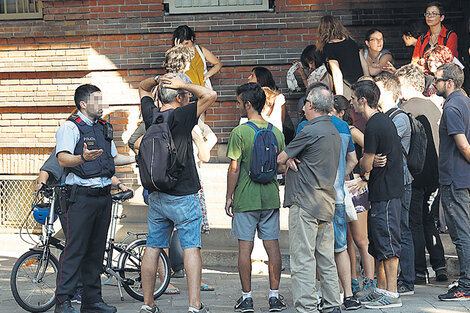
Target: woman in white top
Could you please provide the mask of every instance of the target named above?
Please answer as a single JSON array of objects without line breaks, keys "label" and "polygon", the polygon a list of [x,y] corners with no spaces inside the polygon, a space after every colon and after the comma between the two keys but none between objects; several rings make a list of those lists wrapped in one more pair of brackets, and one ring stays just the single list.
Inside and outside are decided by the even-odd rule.
[{"label": "woman in white top", "polygon": [[393,60],[393,58],[389,50],[383,49],[384,42],[383,33],[378,29],[374,28],[367,31],[365,38],[365,43],[366,47],[360,51],[362,53],[368,67],[369,75],[373,77],[376,76],[385,70],[386,71],[389,65]]},{"label": "woman in white top", "polygon": [[248,82],[258,83],[262,88],[265,92],[266,96],[266,103],[263,109],[261,114],[263,118],[277,128],[282,132],[283,130],[283,124],[285,116],[285,98],[277,89],[272,73],[267,69],[263,67],[255,67],[248,78]]}]

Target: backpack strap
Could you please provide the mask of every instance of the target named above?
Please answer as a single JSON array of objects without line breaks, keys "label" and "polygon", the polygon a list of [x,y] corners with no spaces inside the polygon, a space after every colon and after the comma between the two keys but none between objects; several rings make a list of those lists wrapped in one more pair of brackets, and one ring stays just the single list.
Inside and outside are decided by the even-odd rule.
[{"label": "backpack strap", "polygon": [[[397,108],[388,116],[393,120],[398,114],[402,113],[405,114],[409,118],[407,114],[402,110],[398,108]],[[401,144],[402,152],[405,156],[407,160],[408,158],[408,154],[402,144]],[[401,139],[400,142],[401,143]],[[410,123],[411,125],[411,122]]]},{"label": "backpack strap", "polygon": [[444,39],[443,44],[445,46],[447,46],[447,42],[451,34],[455,32],[452,30],[447,30],[446,35]]}]

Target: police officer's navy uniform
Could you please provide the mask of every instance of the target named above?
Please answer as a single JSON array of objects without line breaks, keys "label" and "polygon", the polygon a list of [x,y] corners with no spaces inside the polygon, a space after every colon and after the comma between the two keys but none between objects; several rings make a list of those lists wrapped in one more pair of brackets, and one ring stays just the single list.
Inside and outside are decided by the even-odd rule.
[{"label": "police officer's navy uniform", "polygon": [[103,149],[103,154],[94,161],[85,162],[75,167],[70,168],[65,182],[69,187],[69,202],[66,217],[66,226],[68,230],[65,249],[61,254],[57,279],[56,297],[60,304],[72,297],[79,275],[80,270],[84,288],[82,298],[83,303],[95,303],[101,301],[101,286],[100,275],[102,268],[106,240],[110,219],[112,201],[110,193],[111,185],[111,179],[115,171],[113,158],[118,154],[114,143],[111,138],[106,138],[104,131],[106,122],[102,120],[93,122],[80,112],[78,112],[61,125],[56,134],[57,145],[56,152],[68,152],[74,155],[81,155],[83,151],[83,146],[85,142],[89,150],[98,149]]}]

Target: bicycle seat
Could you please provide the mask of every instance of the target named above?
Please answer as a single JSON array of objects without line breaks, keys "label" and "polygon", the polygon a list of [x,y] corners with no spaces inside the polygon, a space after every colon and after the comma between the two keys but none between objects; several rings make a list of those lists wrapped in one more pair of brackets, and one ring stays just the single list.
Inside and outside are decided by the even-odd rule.
[{"label": "bicycle seat", "polygon": [[132,190],[128,190],[128,191],[116,193],[117,194],[112,195],[112,200],[115,201],[125,201],[133,197],[133,192]]}]

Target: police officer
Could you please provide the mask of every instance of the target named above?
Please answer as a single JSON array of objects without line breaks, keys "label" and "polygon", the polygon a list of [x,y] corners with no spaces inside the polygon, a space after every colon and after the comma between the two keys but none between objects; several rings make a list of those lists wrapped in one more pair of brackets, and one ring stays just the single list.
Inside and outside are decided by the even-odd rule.
[{"label": "police officer", "polygon": [[57,280],[55,313],[78,313],[71,305],[70,299],[73,295],[80,271],[84,287],[81,308],[81,313],[110,312],[117,312],[116,308],[104,303],[101,296],[101,288],[100,275],[102,268],[107,232],[109,226],[112,201],[110,191],[112,185],[123,191],[130,190],[116,179],[112,179],[115,172],[115,165],[122,165],[129,164],[135,161],[134,157],[119,155],[112,139],[112,129],[110,125],[99,117],[103,115],[102,94],[98,87],[87,84],[76,88],[74,99],[78,112],[69,117],[67,121],[62,124],[56,134],[57,145],[56,150],[60,166],[68,168],[68,173],[65,182],[68,187],[68,205],[66,215],[66,226],[68,230],[65,247],[60,258]]}]

